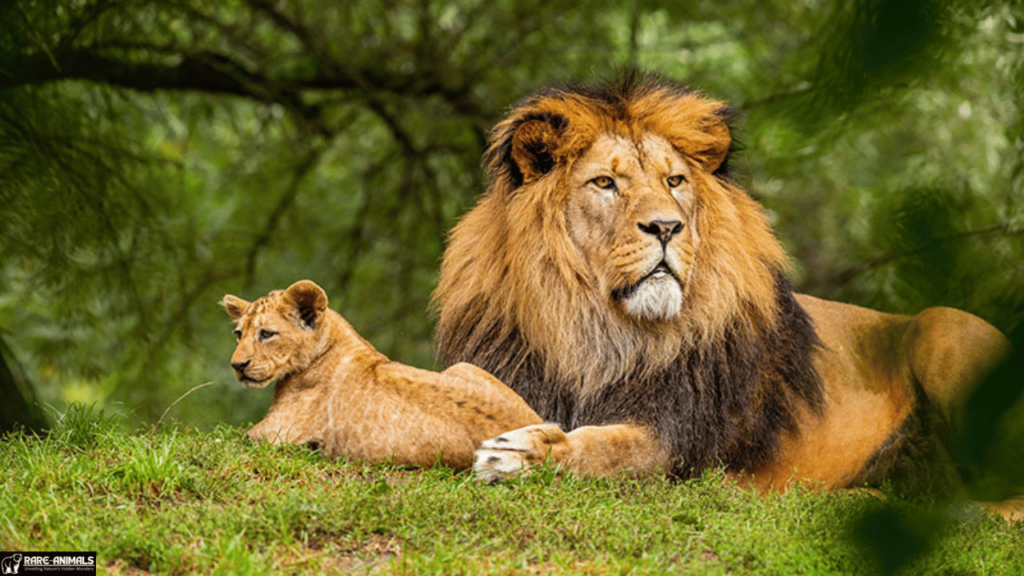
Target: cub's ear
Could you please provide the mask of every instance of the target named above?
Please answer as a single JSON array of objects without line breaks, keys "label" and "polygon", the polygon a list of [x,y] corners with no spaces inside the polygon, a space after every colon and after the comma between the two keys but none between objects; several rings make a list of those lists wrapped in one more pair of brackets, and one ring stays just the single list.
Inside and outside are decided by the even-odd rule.
[{"label": "cub's ear", "polygon": [[231,320],[237,322],[244,314],[250,303],[247,301],[232,295],[225,295],[219,304],[225,309]]},{"label": "cub's ear", "polygon": [[310,329],[316,329],[317,323],[326,309],[328,304],[327,294],[314,282],[307,280],[300,280],[286,289],[282,297],[285,304],[293,308],[297,314],[295,318],[302,327]]}]

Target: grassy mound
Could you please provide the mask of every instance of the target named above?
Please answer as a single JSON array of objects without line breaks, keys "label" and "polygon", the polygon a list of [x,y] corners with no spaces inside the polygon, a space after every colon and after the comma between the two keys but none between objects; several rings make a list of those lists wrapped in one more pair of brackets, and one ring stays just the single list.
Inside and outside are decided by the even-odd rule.
[{"label": "grassy mound", "polygon": [[115,574],[149,572],[164,574],[210,573],[241,574],[313,573],[452,574],[780,574],[1024,574],[1024,525],[1008,526],[966,506],[878,499],[863,493],[826,493],[805,489],[765,496],[738,488],[718,472],[682,484],[660,479],[583,479],[560,476],[549,469],[495,487],[478,484],[471,475],[443,469],[415,470],[386,465],[329,461],[298,447],[273,448],[244,441],[244,429],[225,427],[206,432],[167,427],[158,430],[124,431],[113,418],[74,406],[45,438],[11,433],[0,441],[0,550],[97,550],[100,570]]}]

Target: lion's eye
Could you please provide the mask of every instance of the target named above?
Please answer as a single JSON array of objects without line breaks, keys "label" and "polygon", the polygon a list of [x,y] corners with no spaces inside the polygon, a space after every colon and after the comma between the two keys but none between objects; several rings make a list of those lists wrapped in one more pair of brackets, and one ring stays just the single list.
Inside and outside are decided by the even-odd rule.
[{"label": "lion's eye", "polygon": [[670,188],[675,188],[679,186],[686,181],[685,176],[681,175],[673,175],[668,177],[666,181]]},{"label": "lion's eye", "polygon": [[233,331],[234,337],[235,335],[236,341],[241,339],[242,331],[239,329],[237,329]]},{"label": "lion's eye", "polygon": [[271,330],[265,329],[261,329],[259,333],[259,339],[262,341],[266,340],[276,335],[277,333]]},{"label": "lion's eye", "polygon": [[606,190],[614,190],[616,186],[615,187],[615,182],[611,177],[605,176],[599,176],[591,180],[591,183],[601,189]]}]

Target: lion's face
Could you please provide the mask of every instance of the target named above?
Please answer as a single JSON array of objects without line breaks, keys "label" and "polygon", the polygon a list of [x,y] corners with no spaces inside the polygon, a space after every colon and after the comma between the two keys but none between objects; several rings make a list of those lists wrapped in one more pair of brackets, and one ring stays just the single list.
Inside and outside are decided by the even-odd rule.
[{"label": "lion's face", "polygon": [[633,138],[605,133],[573,165],[567,176],[567,185],[572,191],[567,199],[566,224],[572,242],[581,253],[596,278],[600,292],[627,315],[640,320],[657,321],[671,320],[680,314],[687,284],[692,272],[699,238],[693,213],[696,204],[690,165],[663,137],[649,133]]},{"label": "lion's face", "polygon": [[738,326],[771,325],[776,321],[776,282],[787,261],[761,206],[729,179],[726,169],[731,140],[725,104],[648,77],[626,77],[622,83],[597,87],[566,87],[543,90],[521,101],[493,130],[487,156],[492,183],[486,192],[450,233],[434,301],[439,311],[437,347],[446,364],[466,360],[509,380],[565,381],[586,396],[613,382],[662,370],[698,348],[720,341]]},{"label": "lion's face", "polygon": [[283,291],[277,290],[251,303],[231,295],[226,295],[222,301],[224,308],[236,325],[234,333],[238,342],[230,362],[239,381],[247,388],[261,388],[288,375],[305,370],[316,355],[323,339],[315,320],[327,305],[326,296],[320,288],[311,282],[302,280]]}]

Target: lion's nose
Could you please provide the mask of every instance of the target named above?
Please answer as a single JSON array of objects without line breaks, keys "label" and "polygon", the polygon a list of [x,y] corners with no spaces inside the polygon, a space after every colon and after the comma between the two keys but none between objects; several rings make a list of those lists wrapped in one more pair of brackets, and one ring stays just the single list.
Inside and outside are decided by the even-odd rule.
[{"label": "lion's nose", "polygon": [[683,230],[683,225],[681,221],[677,220],[668,221],[660,220],[655,220],[648,223],[639,223],[638,226],[643,232],[657,237],[663,246],[667,244],[674,236]]},{"label": "lion's nose", "polygon": [[233,369],[237,372],[241,373],[251,364],[251,359],[243,362],[232,362],[231,365]]}]

